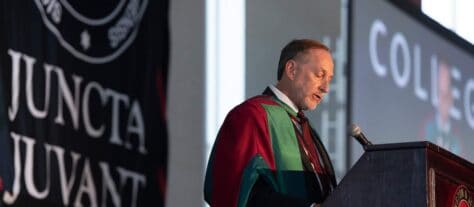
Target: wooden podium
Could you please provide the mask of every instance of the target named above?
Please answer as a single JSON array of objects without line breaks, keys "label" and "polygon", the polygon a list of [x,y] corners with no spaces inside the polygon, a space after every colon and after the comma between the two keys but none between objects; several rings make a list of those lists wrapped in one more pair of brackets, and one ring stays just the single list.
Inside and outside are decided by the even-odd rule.
[{"label": "wooden podium", "polygon": [[473,207],[474,189],[474,165],[467,161],[429,142],[413,142],[411,143],[390,144],[367,146],[366,151],[339,184],[335,190],[321,206],[326,207],[341,207],[345,206],[356,207],[424,207]]}]

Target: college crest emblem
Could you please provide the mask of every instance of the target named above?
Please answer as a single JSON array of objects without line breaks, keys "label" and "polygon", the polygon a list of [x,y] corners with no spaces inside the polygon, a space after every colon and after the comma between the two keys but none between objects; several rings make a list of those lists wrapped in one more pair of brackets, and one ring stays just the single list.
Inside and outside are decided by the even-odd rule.
[{"label": "college crest emblem", "polygon": [[[62,46],[75,57],[80,59],[89,63],[98,64],[105,63],[113,60],[126,50],[134,40],[137,34],[141,19],[147,7],[148,0],[113,0],[107,1],[110,5],[106,11],[92,11],[80,8],[91,8],[90,5],[84,6],[69,0],[35,0],[35,4],[40,12],[43,22],[46,26],[54,35]],[[92,3],[94,1],[78,1],[83,5]]]},{"label": "college crest emblem", "polygon": [[470,191],[464,186],[462,185],[457,188],[455,193],[454,196],[453,203],[452,207],[470,207],[474,206],[471,204],[473,203]]}]

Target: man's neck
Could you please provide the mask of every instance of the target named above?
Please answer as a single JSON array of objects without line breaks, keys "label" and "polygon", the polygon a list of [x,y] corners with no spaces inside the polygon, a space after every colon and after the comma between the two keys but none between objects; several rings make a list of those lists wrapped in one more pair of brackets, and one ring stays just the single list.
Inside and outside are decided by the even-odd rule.
[{"label": "man's neck", "polygon": [[278,88],[279,85],[277,84],[276,86],[272,85],[269,86],[269,87],[279,100],[281,101],[289,107],[296,113],[299,111],[295,104],[294,103],[280,88]]}]

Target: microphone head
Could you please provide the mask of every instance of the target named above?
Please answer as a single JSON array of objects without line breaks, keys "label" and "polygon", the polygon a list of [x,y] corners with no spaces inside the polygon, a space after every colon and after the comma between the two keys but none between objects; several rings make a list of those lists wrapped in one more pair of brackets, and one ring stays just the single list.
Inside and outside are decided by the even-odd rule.
[{"label": "microphone head", "polygon": [[354,136],[359,136],[361,132],[361,130],[359,126],[355,124],[352,124],[350,129],[351,135],[351,136],[356,137]]}]

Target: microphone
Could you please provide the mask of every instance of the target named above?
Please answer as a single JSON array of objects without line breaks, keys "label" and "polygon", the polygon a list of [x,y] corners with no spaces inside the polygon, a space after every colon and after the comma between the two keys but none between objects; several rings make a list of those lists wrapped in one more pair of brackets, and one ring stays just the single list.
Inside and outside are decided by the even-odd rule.
[{"label": "microphone", "polygon": [[351,131],[351,136],[355,138],[364,148],[369,145],[373,145],[372,144],[365,136],[362,132],[360,128],[360,127],[355,124],[352,124],[350,129]]}]

